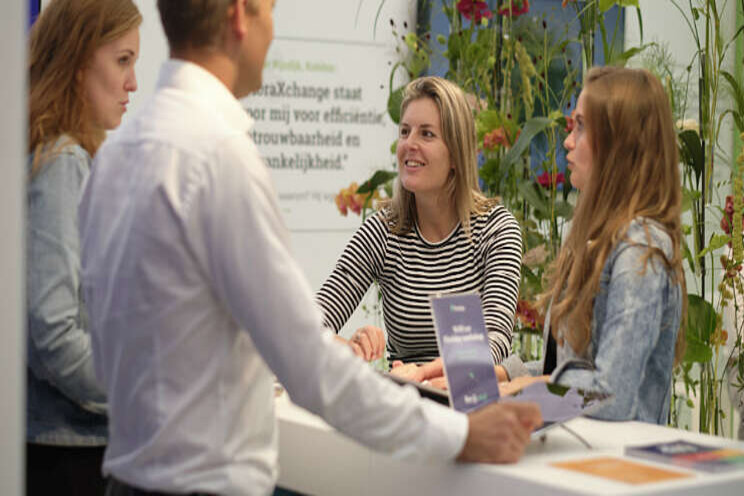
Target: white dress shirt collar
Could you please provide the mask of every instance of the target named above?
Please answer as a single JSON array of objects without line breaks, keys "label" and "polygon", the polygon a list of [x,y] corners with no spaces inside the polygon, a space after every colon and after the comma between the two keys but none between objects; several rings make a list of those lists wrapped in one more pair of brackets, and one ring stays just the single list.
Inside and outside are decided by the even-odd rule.
[{"label": "white dress shirt collar", "polygon": [[157,84],[158,89],[168,87],[186,91],[193,97],[199,99],[214,109],[216,113],[221,115],[229,125],[239,131],[247,133],[252,127],[254,122],[227,86],[212,73],[195,63],[180,59],[169,59],[162,65]]}]

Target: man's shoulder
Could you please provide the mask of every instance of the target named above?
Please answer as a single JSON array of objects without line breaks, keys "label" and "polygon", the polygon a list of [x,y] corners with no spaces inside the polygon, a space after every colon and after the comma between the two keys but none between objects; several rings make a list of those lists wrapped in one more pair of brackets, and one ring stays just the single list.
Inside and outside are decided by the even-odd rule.
[{"label": "man's shoulder", "polygon": [[113,133],[105,145],[110,148],[131,149],[135,148],[169,150],[180,155],[191,157],[193,161],[212,164],[217,163],[216,156],[232,149],[244,150],[251,147],[250,139],[244,134],[226,124],[213,110],[187,93],[171,88],[164,88],[155,93],[140,111]]}]

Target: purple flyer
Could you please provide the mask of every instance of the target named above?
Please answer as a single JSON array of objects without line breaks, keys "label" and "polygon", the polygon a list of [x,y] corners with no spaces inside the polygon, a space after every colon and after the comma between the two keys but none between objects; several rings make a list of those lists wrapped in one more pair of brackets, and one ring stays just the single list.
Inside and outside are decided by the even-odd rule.
[{"label": "purple flyer", "polygon": [[440,355],[442,357],[451,403],[455,410],[467,413],[499,399],[498,380],[496,376],[492,359],[479,294],[472,293],[431,296],[431,304]]}]

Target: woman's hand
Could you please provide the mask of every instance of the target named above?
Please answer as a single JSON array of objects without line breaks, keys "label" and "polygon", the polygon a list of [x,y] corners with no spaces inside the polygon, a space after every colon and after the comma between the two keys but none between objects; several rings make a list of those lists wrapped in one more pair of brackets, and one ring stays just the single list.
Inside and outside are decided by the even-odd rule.
[{"label": "woman's hand", "polygon": [[421,382],[425,380],[421,367],[414,363],[409,363],[405,364],[401,361],[397,360],[392,363],[391,374],[405,379],[417,382]]},{"label": "woman's hand", "polygon": [[550,375],[543,375],[541,376],[523,376],[517,377],[507,382],[500,382],[499,387],[500,395],[505,396],[512,395],[527,386],[537,382],[549,382]]},{"label": "woman's hand", "polygon": [[347,342],[356,355],[367,361],[376,360],[383,357],[385,350],[385,337],[383,332],[379,327],[368,325],[358,329]]},{"label": "woman's hand", "polygon": [[431,381],[437,381],[437,385],[442,382],[446,385],[446,381],[438,381],[444,378],[443,364],[441,358],[437,359],[419,366],[413,363],[404,364],[402,361],[397,360],[393,362],[392,366],[391,373],[400,377],[418,382],[422,382],[426,380]]},{"label": "woman's hand", "polygon": [[505,368],[504,367],[500,365],[496,365],[495,368],[496,375],[499,382],[505,382],[509,381],[509,378]]}]

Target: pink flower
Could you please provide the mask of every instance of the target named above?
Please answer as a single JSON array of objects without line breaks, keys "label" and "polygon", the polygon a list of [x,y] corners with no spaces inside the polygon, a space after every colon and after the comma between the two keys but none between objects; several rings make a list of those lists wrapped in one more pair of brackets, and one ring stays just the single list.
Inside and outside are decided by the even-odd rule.
[{"label": "pink flower", "polygon": [[483,17],[489,19],[493,16],[488,7],[488,4],[482,0],[459,0],[456,7],[462,16],[469,20],[474,20],[474,22],[479,23]]},{"label": "pink flower", "polygon": [[343,216],[347,216],[348,212],[348,210],[344,197],[343,193],[340,192],[340,193],[336,195],[335,200],[336,206],[339,211]]},{"label": "pink flower", "polygon": [[498,10],[498,14],[503,16],[507,16],[516,17],[523,14],[527,13],[529,10],[529,0],[510,0],[502,3]]},{"label": "pink flower", "polygon": [[374,192],[362,194],[357,194],[358,186],[356,182],[353,182],[346,188],[341,189],[335,198],[335,203],[341,215],[346,216],[348,215],[349,210],[359,216],[365,203],[369,199],[370,201],[379,200],[380,196],[379,191],[375,190]]},{"label": "pink flower", "polygon": [[564,184],[565,180],[564,173],[556,173],[552,174],[545,172],[537,177],[537,181],[540,186],[544,188],[549,188],[553,185],[558,186],[556,185]]}]

